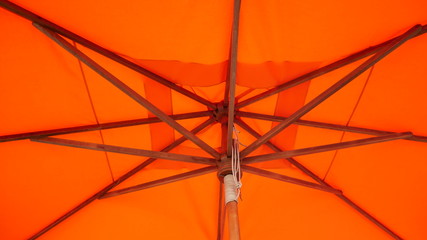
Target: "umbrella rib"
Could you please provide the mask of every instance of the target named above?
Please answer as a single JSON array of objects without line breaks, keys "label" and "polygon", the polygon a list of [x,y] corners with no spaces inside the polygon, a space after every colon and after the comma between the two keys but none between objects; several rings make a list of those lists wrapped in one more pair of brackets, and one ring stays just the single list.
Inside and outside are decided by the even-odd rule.
[{"label": "umbrella rib", "polygon": [[240,10],[241,0],[235,0],[234,3],[233,21],[231,35],[230,55],[229,64],[229,75],[227,79],[225,92],[224,97],[224,105],[228,106],[227,141],[227,145],[226,152],[227,156],[231,156],[232,150],[232,142],[234,121],[235,103],[236,78],[237,76],[237,62],[238,40],[239,30]]},{"label": "umbrella rib", "polygon": [[216,165],[216,160],[211,158],[171,153],[139,149],[118,146],[102,144],[86,142],[58,138],[48,137],[43,138],[34,138],[30,140],[36,142],[52,144],[56,145],[72,147],[99,151],[110,152],[124,154],[147,157],[156,158],[185,162],[197,163],[211,165]]},{"label": "umbrella rib", "polygon": [[[233,135],[235,112],[235,98],[237,70],[237,58],[238,44],[239,28],[240,14],[241,0],[233,0],[233,19],[231,33],[230,53],[228,73],[224,96],[224,107],[228,107],[227,122],[221,121],[222,134],[221,143],[222,149],[226,155],[226,159],[220,159],[223,161],[230,161],[233,149]],[[233,240],[240,239],[240,228],[238,218],[237,202],[226,203],[225,210],[229,218],[229,238]],[[222,233],[223,229],[222,212],[222,205],[219,210],[218,233],[219,240],[223,237]]]},{"label": "umbrella rib", "polygon": [[103,77],[117,88],[148,110],[161,120],[166,123],[194,143],[211,155],[216,158],[219,159],[220,156],[218,152],[206,143],[193,134],[162,111],[155,106],[150,102],[117,78],[86,55],[68,42],[63,38],[56,33],[36,23],[32,24],[43,33],[54,41],[93,70]]},{"label": "umbrella rib", "polygon": [[402,133],[394,133],[376,137],[362,139],[344,142],[324,145],[293,150],[291,150],[275,153],[259,155],[244,158],[242,161],[243,163],[248,164],[278,159],[293,157],[323,152],[337,150],[354,147],[378,143],[395,140],[402,139],[410,138],[413,134],[410,132],[404,132]]},{"label": "umbrella rib", "polygon": [[241,167],[244,171],[252,174],[261,176],[281,181],[301,186],[314,189],[331,193],[336,194],[342,194],[342,191],[334,188],[310,182],[295,178],[284,175],[269,171],[261,169],[246,165],[242,165]]},{"label": "umbrella rib", "polygon": [[[343,194],[334,194],[339,198],[351,207],[386,233],[395,239],[403,240],[400,236],[385,225],[369,213]],[[285,159],[303,172],[316,181],[321,185],[331,187],[328,183],[319,177],[309,169],[295,159],[291,157]],[[240,119],[236,119],[236,123],[243,128],[243,129],[256,138],[262,136],[251,127]],[[274,151],[279,152],[284,151],[274,144],[269,141],[268,140],[265,144]]]},{"label": "umbrella rib", "polygon": [[[159,118],[155,117],[151,117],[149,118],[145,118],[120,121],[105,123],[86,125],[73,127],[54,129],[39,131],[29,132],[14,134],[0,136],[0,142],[4,142],[44,137],[65,134],[84,132],[98,130],[102,130],[134,126],[156,123],[162,122]],[[212,117],[213,115],[212,111],[202,111],[200,112],[187,113],[183,114],[169,115],[172,119],[177,120],[189,119],[203,117]]]},{"label": "umbrella rib", "polygon": [[9,1],[4,0],[0,0],[0,6],[24,18],[36,23],[60,34],[110,59],[119,63],[124,66],[133,70],[151,79],[176,91],[212,109],[216,108],[215,104],[191,92],[186,89],[181,87],[170,81],[132,62],[125,58],[82,37],[36,14],[13,3]]},{"label": "umbrella rib", "polygon": [[[150,158],[140,164],[126,173],[122,175],[115,181],[105,187],[101,190],[82,202],[72,209],[51,223],[35,234],[30,238],[31,240],[36,239],[41,236],[47,232],[85,207],[113,188],[131,177],[152,163],[157,159],[155,158]],[[206,128],[214,122],[214,118],[210,118],[202,123],[191,131],[195,134],[201,131]],[[185,137],[181,137],[162,150],[164,152],[168,152],[187,140]]]},{"label": "umbrella rib", "polygon": [[108,192],[100,196],[99,195],[99,199],[103,199],[117,196],[134,192],[146,189],[171,183],[183,180],[190,178],[199,176],[211,173],[217,170],[217,166],[210,166],[198,169],[184,173],[175,175],[168,177],[148,182],[129,187],[121,189],[114,191]]},{"label": "umbrella rib", "polygon": [[[286,82],[271,89],[249,98],[241,102],[236,105],[236,110],[246,106],[259,101],[273,95],[313,79],[345,66],[352,63],[376,53],[380,51],[384,47],[388,45],[400,37],[397,37],[376,45],[368,48],[353,54],[349,56],[313,71],[305,74],[292,80]],[[411,38],[417,37],[427,32],[427,25],[423,25],[423,29]]]},{"label": "umbrella rib", "polygon": [[[336,124],[326,123],[313,121],[303,120],[297,120],[293,124],[304,126],[320,128],[333,130],[350,132],[357,133],[372,135],[382,135],[396,133],[396,132],[378,130],[358,127],[348,126]],[[274,121],[278,122],[285,121],[287,117],[267,115],[265,114],[247,112],[241,111],[237,111],[236,114],[237,116],[250,118],[262,120]],[[427,136],[414,135],[403,140],[407,140],[427,143]]]},{"label": "umbrella rib", "polygon": [[288,126],[292,124],[297,120],[313,109],[349,83],[354,79],[371,67],[390,53],[405,42],[417,34],[422,30],[422,25],[416,25],[405,33],[401,35],[397,38],[385,46],[378,52],[350,73],[330,87],[312,100],[294,113],[288,118],[273,128],[268,132],[264,135],[259,138],[251,144],[240,153],[243,158],[255,150],[260,146],[275,136]]}]

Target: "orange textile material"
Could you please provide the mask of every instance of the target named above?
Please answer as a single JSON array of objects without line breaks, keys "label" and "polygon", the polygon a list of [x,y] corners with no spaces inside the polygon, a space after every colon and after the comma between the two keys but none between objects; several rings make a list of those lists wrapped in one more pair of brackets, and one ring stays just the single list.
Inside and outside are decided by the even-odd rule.
[{"label": "orange textile material", "polygon": [[[143,75],[91,49],[85,44],[63,36],[70,44],[93,60],[141,97],[146,99],[162,112],[174,119],[182,116],[174,122],[191,131],[210,119],[204,130],[168,149],[184,136],[167,123],[157,121],[155,115],[34,27],[30,21],[7,10],[8,1],[0,0],[0,178],[0,239],[14,240],[29,239],[72,209],[93,196],[92,202],[41,235],[40,239],[228,239],[228,225],[220,238],[221,181],[215,172],[187,178],[186,174],[208,166],[200,162],[217,165],[226,160],[226,133],[222,127],[228,120],[228,110],[233,107],[235,129],[241,151],[258,139],[251,130],[262,136],[280,124],[278,118],[289,118],[375,54],[379,49],[330,71],[324,69],[353,54],[399,36],[417,24],[423,25],[421,32],[362,73],[341,89],[248,155],[253,156],[340,143],[393,133],[412,132],[416,137],[297,156],[291,159],[280,159],[250,164],[254,167],[315,184],[322,182],[338,190],[389,230],[382,229],[334,194],[244,172],[239,209],[241,238],[245,240],[270,239],[361,239],[384,240],[395,238],[418,240],[427,239],[424,223],[427,218],[427,161],[427,80],[427,26],[427,1],[415,0],[402,1],[368,0],[351,1],[241,0],[236,66],[235,106],[224,100],[230,79],[230,51],[233,16],[233,1],[220,0],[152,1],[145,0],[95,1],[12,0],[18,5],[104,48],[111,55],[118,56],[150,72]],[[85,142],[89,146],[61,146],[38,142],[50,130],[66,131],[52,137]],[[153,184],[157,186],[109,198],[99,199],[97,194],[108,186],[111,192],[141,184]],[[141,150],[164,154],[131,176],[126,174],[150,159]],[[275,93],[239,108],[239,104],[275,90]],[[200,146],[203,141],[221,157],[215,158]],[[352,132],[355,127],[376,130],[376,134]],[[163,85],[150,78],[151,72],[165,79]],[[181,159],[169,160],[167,152],[180,155]],[[106,145],[124,148],[113,152]],[[309,74],[319,69],[324,70],[314,76]],[[111,126],[125,120],[125,126]],[[287,85],[301,79],[300,84]],[[310,177],[307,170],[318,177]],[[132,152],[120,153],[125,148]]]}]

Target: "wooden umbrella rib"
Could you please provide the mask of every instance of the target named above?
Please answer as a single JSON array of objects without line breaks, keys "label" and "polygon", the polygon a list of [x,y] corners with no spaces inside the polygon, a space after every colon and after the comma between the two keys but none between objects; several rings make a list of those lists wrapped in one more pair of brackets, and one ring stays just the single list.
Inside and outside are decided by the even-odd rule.
[{"label": "wooden umbrella rib", "polygon": [[251,144],[240,153],[243,158],[252,152],[260,146],[275,136],[288,126],[292,124],[307,113],[320,104],[349,83],[354,79],[371,67],[390,53],[405,42],[417,34],[422,30],[422,25],[417,25],[412,28],[385,46],[373,56],[366,61],[350,73],[330,87],[305,105],[294,113],[287,119],[279,124],[264,135],[259,138]]},{"label": "wooden umbrella rib", "polygon": [[[233,17],[231,33],[230,53],[228,73],[224,95],[224,107],[228,108],[227,111],[227,119],[221,119],[221,145],[224,158],[220,161],[230,161],[232,155],[235,112],[235,104],[236,98],[235,94],[236,90],[237,66],[237,54],[238,46],[239,26],[240,16],[241,0],[233,0]],[[237,201],[226,202],[225,208],[226,214],[228,217],[228,232],[230,240],[240,240],[240,230],[238,212],[238,206]],[[223,225],[225,221],[222,217],[222,204],[219,210],[219,219],[217,228],[218,230],[218,239],[222,239],[223,235]],[[223,191],[230,191],[230,185],[225,185]],[[222,175],[223,173],[219,173],[217,174]],[[222,172],[222,170],[218,171]]]},{"label": "wooden umbrella rib", "polygon": [[[131,177],[152,163],[157,159],[154,158],[150,158],[145,161],[129,171],[107,186],[79,204],[60,217],[55,220],[51,223],[36,233],[32,237],[28,238],[32,240],[38,238],[56,226],[76,213],[88,205],[113,188]],[[160,151],[164,152],[168,152],[187,140],[185,137],[181,137],[175,141]],[[202,123],[192,130],[193,133],[196,134],[204,129],[213,123],[215,119],[211,118]]]},{"label": "wooden umbrella rib", "polygon": [[[236,118],[235,122],[237,122],[235,123],[244,129],[244,130],[256,138],[258,138],[262,136],[255,131],[255,130],[242,120],[240,118]],[[268,141],[264,144],[267,146],[271,149],[276,152],[283,152],[282,150],[273,144],[269,141]]]},{"label": "wooden umbrella rib", "polygon": [[342,149],[372,144],[401,139],[405,139],[411,137],[413,133],[407,132],[402,133],[394,133],[383,136],[369,138],[350,141],[319,146],[300,149],[284,151],[282,152],[260,155],[248,157],[243,159],[243,163],[247,164],[272,160],[292,157],[323,152]]},{"label": "wooden umbrella rib", "polygon": [[31,139],[32,141],[51,144],[78,148],[101,151],[140,156],[178,161],[196,163],[211,165],[216,165],[215,159],[203,157],[187,155],[164,152],[161,152],[139,149],[117,146],[102,144],[85,142],[66,139],[55,138],[51,137],[46,137],[44,138],[37,138]]},{"label": "wooden umbrella rib", "polygon": [[[320,128],[334,130],[350,132],[357,133],[372,135],[378,135],[376,136],[382,135],[391,134],[396,132],[387,131],[372,129],[358,127],[327,123],[313,121],[303,120],[297,120],[293,124],[304,126]],[[275,121],[279,122],[284,121],[288,118],[287,117],[275,116],[257,113],[246,112],[242,111],[237,111],[236,114],[237,116],[250,118],[262,120]],[[414,135],[403,140],[406,140],[421,142],[427,142],[427,136]]]},{"label": "wooden umbrella rib", "polygon": [[[14,134],[0,136],[0,142],[4,142],[20,140],[32,138],[37,138],[57,135],[75,133],[91,131],[98,130],[102,130],[134,126],[157,123],[162,122],[159,118],[155,117],[149,117],[151,118],[134,119],[130,120],[120,121],[105,123],[95,124],[80,126],[64,128],[54,129],[39,131],[29,132]],[[172,119],[177,120],[190,119],[192,118],[205,117],[207,116],[212,117],[213,115],[212,111],[200,111],[202,112],[187,113],[183,114],[169,115]]]},{"label": "wooden umbrella rib", "polygon": [[134,192],[146,189],[171,183],[183,180],[190,178],[199,176],[211,173],[217,170],[217,166],[211,166],[199,169],[198,169],[184,173],[152,181],[122,189],[105,193],[105,194],[99,197],[99,199],[103,199],[117,196]]},{"label": "wooden umbrella rib", "polygon": [[[277,86],[271,89],[247,99],[241,102],[236,105],[236,110],[246,106],[261,100],[278,93],[318,77],[340,68],[364,58],[376,53],[382,49],[383,47],[388,45],[399,37],[397,37],[376,45],[368,48],[353,54],[349,56],[320,68]],[[414,35],[412,38],[419,36],[427,32],[427,25],[424,25],[421,31]]]},{"label": "wooden umbrella rib", "polygon": [[33,24],[33,25],[63,48],[80,60],[120,90],[145,108],[177,131],[211,155],[216,158],[220,157],[218,152],[193,134],[163,112],[146,99],[139,94],[117,78],[86,55],[68,42],[56,33],[36,23]]},{"label": "wooden umbrella rib", "polygon": [[242,165],[241,167],[243,171],[253,174],[273,179],[293,184],[305,187],[314,189],[331,193],[336,194],[342,194],[342,191],[340,190],[310,182],[295,178],[280,174],[265,170],[246,165]]},{"label": "wooden umbrella rib", "polygon": [[141,74],[186,96],[212,109],[215,109],[215,105],[209,101],[197,95],[192,92],[187,90],[164,78],[150,71],[107,49],[100,46],[95,43],[88,40],[40,16],[9,1],[5,0],[0,0],[0,6],[24,18],[36,23],[60,34],[92,50],[125,66]]},{"label": "wooden umbrella rib", "polygon": [[[343,194],[334,194],[339,198],[348,205],[367,219],[381,229],[387,234],[395,239],[403,239],[396,233],[389,228],[383,223],[377,219],[350,199]],[[309,169],[299,162],[293,158],[291,157],[285,159],[304,173],[316,181],[321,185],[331,187],[328,183],[314,173]],[[251,127],[240,119],[236,119],[236,123],[243,128],[243,129],[256,138],[260,137],[262,136]],[[269,148],[277,152],[284,152],[279,147],[269,141],[265,143]]]},{"label": "wooden umbrella rib", "polygon": [[234,122],[235,100],[236,81],[237,73],[237,60],[238,40],[239,30],[240,10],[241,0],[234,0],[234,8],[232,29],[231,38],[230,54],[229,67],[229,76],[227,80],[227,85],[224,98],[224,104],[226,104],[228,108],[227,143],[227,148],[226,150],[227,156],[231,156],[232,150],[232,146],[233,130]]}]

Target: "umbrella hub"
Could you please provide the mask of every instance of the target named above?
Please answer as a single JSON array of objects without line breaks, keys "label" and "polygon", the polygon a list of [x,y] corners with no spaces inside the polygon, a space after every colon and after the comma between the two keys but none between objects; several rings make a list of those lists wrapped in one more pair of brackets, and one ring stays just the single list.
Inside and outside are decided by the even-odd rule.
[{"label": "umbrella hub", "polygon": [[218,162],[218,174],[217,174],[220,180],[223,181],[223,178],[227,175],[232,174],[232,166],[231,157],[228,157],[224,154],[221,159],[222,160]]},{"label": "umbrella hub", "polygon": [[215,118],[217,122],[224,123],[226,123],[228,118],[228,107],[224,105],[224,104],[222,101],[221,103],[217,103],[217,107],[213,112]]}]

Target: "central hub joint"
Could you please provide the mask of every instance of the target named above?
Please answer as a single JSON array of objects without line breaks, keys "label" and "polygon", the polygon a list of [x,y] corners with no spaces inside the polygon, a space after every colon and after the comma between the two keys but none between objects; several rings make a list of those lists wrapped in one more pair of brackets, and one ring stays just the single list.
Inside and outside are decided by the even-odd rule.
[{"label": "central hub joint", "polygon": [[223,178],[227,175],[232,174],[232,167],[231,158],[226,156],[227,155],[223,155],[220,161],[218,161],[218,174],[217,172],[218,177],[222,182],[223,180]]},{"label": "central hub joint", "polygon": [[228,107],[224,105],[224,103],[220,102],[222,103],[218,103],[217,106],[216,110],[212,113],[214,113],[214,116],[217,122],[222,123],[227,122],[228,111]]}]

